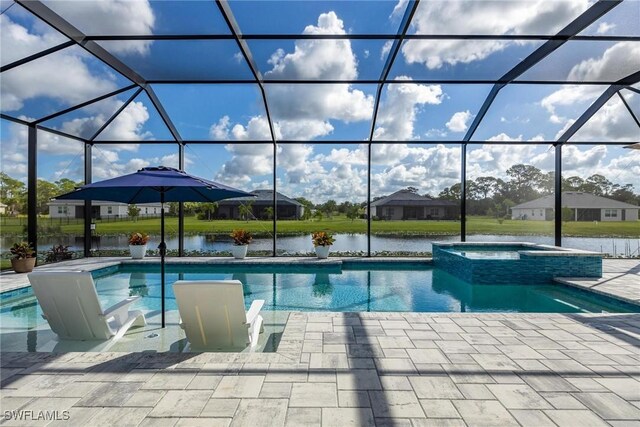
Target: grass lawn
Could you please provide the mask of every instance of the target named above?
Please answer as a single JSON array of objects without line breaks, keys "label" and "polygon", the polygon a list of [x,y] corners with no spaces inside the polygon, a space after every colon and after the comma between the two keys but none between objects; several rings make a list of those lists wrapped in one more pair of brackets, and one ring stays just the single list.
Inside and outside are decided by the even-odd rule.
[{"label": "grass lawn", "polygon": [[[467,220],[467,234],[523,235],[553,235],[554,229],[553,222],[513,220],[505,220],[501,225],[496,219],[484,217],[470,216]],[[343,216],[336,216],[319,221],[313,220],[306,221],[284,220],[278,222],[278,234],[306,234],[319,230],[335,233],[367,233],[367,223],[363,220],[352,221]],[[453,235],[460,233],[460,224],[456,221],[417,221],[373,221],[371,225],[374,234],[412,234]],[[640,238],[640,221],[630,222],[563,222],[563,235],[568,236],[595,237],[623,237]],[[226,234],[237,228],[243,228],[257,235],[270,235],[272,230],[272,221],[252,221],[222,220],[206,221],[198,220],[193,216],[185,217],[185,234]],[[141,231],[151,234],[159,234],[160,220],[156,218],[134,221],[98,222],[94,233],[100,235],[128,234],[134,231]],[[10,218],[0,224],[0,231],[5,235],[22,233],[23,227],[16,223],[12,224]],[[59,225],[60,233],[81,235],[83,231],[82,223],[67,225],[63,223]],[[177,217],[166,218],[166,229],[169,234],[178,233]]]}]

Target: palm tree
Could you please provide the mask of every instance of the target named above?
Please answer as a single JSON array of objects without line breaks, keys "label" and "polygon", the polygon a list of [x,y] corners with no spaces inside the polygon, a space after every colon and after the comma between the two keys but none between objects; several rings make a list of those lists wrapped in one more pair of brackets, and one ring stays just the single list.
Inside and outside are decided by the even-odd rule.
[{"label": "palm tree", "polygon": [[244,219],[248,222],[250,216],[252,215],[253,211],[252,206],[252,202],[248,202],[245,204],[240,204],[238,208],[239,213],[240,217]]},{"label": "palm tree", "polygon": [[265,208],[265,213],[267,217],[267,219],[272,219],[274,215],[274,209],[272,206],[268,206],[270,207]]}]

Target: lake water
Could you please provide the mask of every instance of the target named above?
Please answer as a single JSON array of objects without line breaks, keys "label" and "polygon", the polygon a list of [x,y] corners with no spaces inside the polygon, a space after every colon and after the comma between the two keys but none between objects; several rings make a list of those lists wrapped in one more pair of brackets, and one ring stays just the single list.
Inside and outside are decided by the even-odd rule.
[{"label": "lake water", "polygon": [[[432,250],[431,241],[459,241],[459,236],[391,236],[371,235],[372,253],[401,251],[406,252],[428,252]],[[640,252],[640,238],[598,238],[564,237],[563,246],[579,249],[607,253],[611,255],[624,255],[628,252],[637,257]],[[278,254],[291,255],[312,252],[311,237],[307,236],[280,236],[277,241]],[[214,239],[202,235],[185,237],[185,250],[211,251],[229,251],[231,240]],[[335,243],[332,249],[335,252],[367,252],[367,236],[363,234],[337,234]],[[549,236],[478,235],[469,235],[467,241],[526,242],[545,244],[554,244],[553,237]],[[94,238],[92,248],[98,250],[128,249],[127,236],[101,236]],[[40,238],[39,245],[42,250],[56,244],[70,245],[72,250],[82,250],[83,244],[82,236],[51,237]],[[258,251],[272,251],[272,238],[259,238],[253,240],[249,250]],[[168,249],[178,249],[178,238],[174,236],[167,239]],[[15,239],[2,237],[2,251],[6,251]],[[152,236],[148,248],[155,248],[159,242],[159,236]]]}]

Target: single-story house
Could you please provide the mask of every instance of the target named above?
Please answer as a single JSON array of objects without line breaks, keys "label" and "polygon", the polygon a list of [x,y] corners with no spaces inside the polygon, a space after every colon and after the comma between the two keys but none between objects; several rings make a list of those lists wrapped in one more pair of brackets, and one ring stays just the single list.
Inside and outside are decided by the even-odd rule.
[{"label": "single-story house", "polygon": [[[76,200],[59,200],[53,199],[48,203],[49,209],[49,216],[52,218],[84,218],[84,201]],[[92,218],[124,218],[128,217],[128,205],[123,203],[104,201],[92,201]],[[150,203],[148,204],[139,204],[135,205],[140,209],[139,217],[150,216],[159,216],[161,213],[161,203]],[[165,204],[165,213],[169,212],[169,206]]]},{"label": "single-story house", "polygon": [[390,195],[377,200],[371,203],[371,216],[389,220],[446,220],[457,219],[459,212],[459,207],[456,202],[444,200],[437,200],[406,190],[400,190]]},{"label": "single-story house", "polygon": [[3,215],[7,213],[7,209],[9,207],[5,204],[1,202],[0,203],[0,215]]},{"label": "single-story house", "polygon": [[[562,205],[563,209],[570,209],[572,221],[637,221],[640,207],[635,205],[588,193],[580,192],[562,192]],[[511,207],[512,219],[534,220],[541,221],[547,220],[550,221],[554,219],[554,211],[555,195],[549,195]]]},{"label": "single-story house", "polygon": [[[251,192],[256,197],[242,197],[223,200],[218,202],[218,208],[213,217],[220,219],[242,219],[240,213],[240,205],[251,205],[252,214],[249,219],[267,219],[269,216],[266,209],[273,206],[273,190],[259,189]],[[277,219],[299,219],[303,216],[304,210],[304,206],[295,200],[276,191],[277,209]]]}]

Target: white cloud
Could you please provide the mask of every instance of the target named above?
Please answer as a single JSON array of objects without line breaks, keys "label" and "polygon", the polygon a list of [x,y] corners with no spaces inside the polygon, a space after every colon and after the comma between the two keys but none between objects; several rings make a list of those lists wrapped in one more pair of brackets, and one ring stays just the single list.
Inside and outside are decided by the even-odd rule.
[{"label": "white cloud", "polygon": [[[148,0],[94,0],[90,1],[55,1],[47,2],[47,5],[71,23],[76,25],[80,30],[92,35],[152,35],[155,24],[155,14]],[[120,41],[113,43],[108,43],[108,49],[113,52],[137,54],[147,54],[152,41]]]},{"label": "white cloud", "polygon": [[[420,106],[427,104],[441,104],[443,96],[441,85],[409,84],[395,83],[387,85],[386,95],[381,103],[376,124],[377,124],[374,134],[374,139],[379,140],[407,140],[416,139],[414,132],[414,124]],[[411,79],[405,76],[402,76],[397,79],[399,82]]]},{"label": "white cloud", "polygon": [[37,27],[29,29],[15,22],[5,13],[0,16],[0,44],[2,48],[2,64],[8,64],[66,41],[65,37],[58,33],[45,28],[43,32],[39,32]]},{"label": "white cloud", "polygon": [[143,102],[135,101],[129,104],[107,127],[96,139],[96,141],[104,140],[129,141],[137,141],[154,139],[152,133],[144,130],[144,125],[150,117],[149,113]]},{"label": "white cloud", "polygon": [[600,141],[609,142],[613,141],[624,142],[637,142],[640,138],[640,129],[634,121],[630,114],[620,99],[615,95],[586,122],[569,140],[585,142],[592,141]]},{"label": "white cloud", "polygon": [[[429,1],[420,3],[412,22],[416,34],[554,34],[585,10],[589,4],[588,0],[552,1],[541,0],[521,2],[517,1],[498,1],[490,2],[470,0],[458,1]],[[421,63],[430,69],[438,69],[447,64],[469,63],[482,60],[517,43],[509,41],[461,40],[409,40],[401,47],[406,63]]]},{"label": "white cloud", "polygon": [[446,123],[446,127],[453,132],[465,132],[468,128],[468,122],[474,117],[469,110],[465,110],[467,111],[462,111],[454,113],[450,120]]},{"label": "white cloud", "polygon": [[604,22],[603,22],[599,24],[599,25],[596,32],[599,34],[605,34],[609,32],[615,28],[616,24]]},{"label": "white cloud", "polygon": [[633,42],[620,42],[615,44],[606,50],[601,57],[584,60],[573,67],[569,73],[568,78],[571,80],[583,81],[581,80],[608,80],[626,77],[638,71],[638,58],[640,58],[640,44]]},{"label": "white cloud", "polygon": [[[370,120],[373,109],[373,97],[347,84],[303,85],[283,85],[273,84],[266,87],[276,135],[279,139],[294,140],[312,139],[330,134],[334,129],[333,120],[349,123]],[[288,53],[279,48],[268,61],[273,68],[264,74],[271,79],[307,79],[312,80],[343,79],[352,80],[358,77],[357,59],[349,40],[297,40],[293,51]],[[228,138],[239,139],[270,139],[266,119],[262,116],[254,116],[246,125],[217,123],[224,128],[231,128]],[[320,14],[317,25],[307,25],[302,34],[346,34],[343,23],[334,12]]]}]

